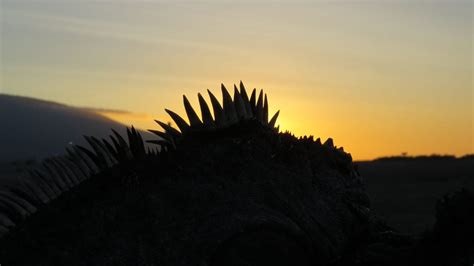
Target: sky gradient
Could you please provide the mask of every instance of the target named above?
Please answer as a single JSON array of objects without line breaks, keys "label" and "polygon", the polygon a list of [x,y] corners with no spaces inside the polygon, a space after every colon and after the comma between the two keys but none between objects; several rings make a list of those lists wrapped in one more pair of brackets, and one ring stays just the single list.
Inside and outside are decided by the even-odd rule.
[{"label": "sky gradient", "polygon": [[358,160],[406,152],[411,155],[436,153],[461,155],[474,152],[473,110],[473,7],[471,1],[328,1],[177,1],[102,1],[80,0],[52,1],[0,0],[0,56],[0,93],[29,96],[84,107],[130,111],[134,114],[108,112],[104,114],[127,124],[134,124],[141,128],[156,128],[152,118],[168,120],[163,108],[169,108],[184,115],[181,99],[183,93],[197,106],[197,93],[210,89],[220,95],[220,82],[230,88],[241,79],[249,89],[262,88],[268,93],[271,113],[281,109],[279,123],[283,130],[289,130],[298,135],[312,135],[323,138],[333,137],[337,146],[343,146]]}]

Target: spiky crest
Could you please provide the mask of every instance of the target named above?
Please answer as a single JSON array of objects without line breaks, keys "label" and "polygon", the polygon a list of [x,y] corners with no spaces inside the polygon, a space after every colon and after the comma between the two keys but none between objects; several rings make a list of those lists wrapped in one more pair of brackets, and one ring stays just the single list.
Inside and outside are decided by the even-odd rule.
[{"label": "spiky crest", "polygon": [[[24,219],[37,211],[40,207],[93,176],[119,164],[141,159],[147,156],[155,156],[176,148],[182,138],[193,132],[200,131],[218,130],[234,126],[245,120],[254,120],[279,133],[279,126],[275,127],[280,111],[276,112],[268,122],[268,98],[261,89],[257,99],[257,90],[253,89],[250,100],[242,81],[239,85],[240,90],[234,85],[234,99],[222,84],[222,106],[212,93],[208,90],[214,116],[212,116],[209,106],[202,96],[198,94],[199,103],[201,110],[201,120],[185,96],[182,96],[189,124],[180,116],[171,110],[165,109],[180,130],[176,129],[169,124],[155,120],[164,130],[148,130],[161,139],[148,141],[158,145],[160,148],[146,150],[141,135],[133,126],[127,129],[127,140],[114,129],[109,141],[105,139],[100,140],[90,136],[84,136],[91,148],[76,145],[66,149],[66,155],[53,157],[44,160],[41,166],[30,170],[26,176],[22,178],[18,186],[0,189],[0,237]],[[330,137],[322,146],[319,138],[313,143],[347,156],[342,148],[336,149]],[[313,142],[313,137],[303,139]]]},{"label": "spiky crest", "polygon": [[162,122],[154,120],[163,127],[164,131],[159,133],[155,130],[149,130],[153,133],[161,137],[161,141],[148,141],[151,143],[162,145],[164,140],[170,142],[169,146],[174,147],[179,138],[183,137],[186,133],[199,131],[216,130],[235,125],[246,120],[256,120],[278,132],[278,128],[274,128],[279,114],[279,110],[275,113],[270,121],[268,121],[268,99],[261,89],[257,101],[255,88],[249,101],[249,99],[244,84],[240,80],[239,89],[234,84],[234,95],[233,99],[225,86],[221,83],[222,99],[222,106],[212,92],[208,90],[209,97],[213,108],[214,118],[212,117],[209,106],[200,93],[198,93],[199,104],[201,109],[201,120],[197,115],[186,96],[183,96],[184,105],[189,122],[171,110],[165,109],[177,126],[181,132]]}]

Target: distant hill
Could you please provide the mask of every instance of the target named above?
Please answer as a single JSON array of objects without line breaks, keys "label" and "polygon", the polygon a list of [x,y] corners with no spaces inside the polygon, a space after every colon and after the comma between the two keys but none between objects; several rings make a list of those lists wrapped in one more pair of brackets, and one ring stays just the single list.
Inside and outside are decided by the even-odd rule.
[{"label": "distant hill", "polygon": [[432,161],[439,160],[437,161],[444,160],[442,161],[459,159],[466,160],[472,159],[474,158],[474,154],[468,154],[458,157],[457,157],[453,155],[445,155],[434,154],[430,155],[408,156],[390,156],[377,158],[372,161]]},{"label": "distant hill", "polygon": [[80,108],[73,107],[58,103],[30,98],[0,94],[0,162],[9,162],[19,160],[35,159],[37,160],[55,154],[63,153],[66,146],[72,143],[77,144],[86,144],[82,135],[91,135],[99,137],[103,137],[108,136],[111,132],[111,128],[115,129],[122,134],[125,134],[125,126],[100,115],[92,111]]}]

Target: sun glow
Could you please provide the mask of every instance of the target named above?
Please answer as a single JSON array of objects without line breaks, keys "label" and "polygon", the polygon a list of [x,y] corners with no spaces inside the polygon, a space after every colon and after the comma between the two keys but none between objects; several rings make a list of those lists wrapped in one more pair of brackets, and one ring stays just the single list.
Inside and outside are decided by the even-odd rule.
[{"label": "sun glow", "polygon": [[152,120],[170,121],[164,107],[185,115],[181,99],[185,93],[194,107],[198,107],[197,92],[207,97],[206,88],[219,95],[221,81],[231,90],[233,84],[243,80],[248,90],[263,88],[268,94],[271,114],[281,110],[278,122],[281,130],[288,130],[298,135],[313,135],[324,140],[332,136],[336,145],[345,147],[356,159],[366,159],[405,152],[412,155],[438,153],[460,155],[473,152],[472,35],[472,4],[468,1],[437,2],[383,1],[315,1],[311,3],[234,3],[178,4],[147,2],[136,5],[131,1],[125,0],[126,5],[100,1],[85,5],[46,0],[39,5],[18,1],[2,1],[2,92],[35,97],[73,105],[128,110],[133,113],[100,112],[105,116],[122,123],[144,129],[159,127]]}]

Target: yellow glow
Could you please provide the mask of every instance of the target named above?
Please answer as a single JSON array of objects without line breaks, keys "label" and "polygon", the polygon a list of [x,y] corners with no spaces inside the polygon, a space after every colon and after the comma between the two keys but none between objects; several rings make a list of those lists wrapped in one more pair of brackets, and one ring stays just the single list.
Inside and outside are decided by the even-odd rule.
[{"label": "yellow glow", "polygon": [[[277,124],[282,132],[288,130],[297,136],[312,135],[323,142],[330,137],[334,139],[335,145],[344,147],[346,151],[351,153],[355,160],[367,160],[382,156],[399,155],[405,151],[410,155],[439,154],[453,154],[459,156],[473,152],[473,148],[470,144],[469,123],[465,123],[462,117],[449,121],[444,121],[442,113],[426,111],[418,111],[417,115],[413,117],[410,110],[403,110],[387,111],[383,107],[360,105],[350,103],[335,109],[332,103],[323,101],[315,102],[311,99],[299,99],[279,94],[286,89],[268,90],[271,116],[278,110],[274,107],[279,107],[280,115]],[[153,119],[157,119],[166,122],[172,122],[168,115],[163,111],[157,115],[114,112],[100,112],[102,115],[126,125],[133,125],[137,128],[144,130],[151,129],[160,129]],[[185,113],[180,94],[174,93],[176,97],[172,104],[164,105],[161,109],[168,108],[185,117]],[[199,107],[196,95],[199,91],[208,99],[205,90],[195,91],[189,90],[187,96],[199,115]],[[452,127],[465,126],[467,131],[451,131]],[[219,99],[221,96],[220,89],[211,90]]]},{"label": "yellow glow", "polygon": [[72,105],[132,111],[143,115],[124,113],[102,113],[107,117],[128,125],[132,124],[141,129],[158,128],[153,119],[170,121],[163,108],[168,108],[185,115],[181,97],[186,94],[194,106],[198,107],[196,94],[200,92],[207,98],[206,89],[211,89],[220,99],[220,82],[224,83],[230,91],[233,84],[243,80],[249,92],[257,85],[268,93],[272,115],[279,108],[281,130],[288,130],[298,135],[313,135],[324,140],[330,137],[358,160],[406,152],[410,155],[439,153],[460,155],[474,153],[472,67],[472,1],[378,1],[312,1],[301,3],[285,1],[258,3],[233,3],[171,4],[152,1],[138,4],[128,0],[126,5],[110,3],[84,5],[54,1],[47,5],[33,5],[23,1],[8,1],[2,5],[2,80],[0,86],[3,92],[52,100]]},{"label": "yellow glow", "polygon": [[156,128],[157,124],[154,121],[154,119],[158,119],[150,115],[146,114],[140,114],[124,112],[103,111],[99,111],[98,113],[110,119],[120,123],[129,127],[133,125],[135,128],[143,130],[152,129]]}]

